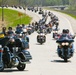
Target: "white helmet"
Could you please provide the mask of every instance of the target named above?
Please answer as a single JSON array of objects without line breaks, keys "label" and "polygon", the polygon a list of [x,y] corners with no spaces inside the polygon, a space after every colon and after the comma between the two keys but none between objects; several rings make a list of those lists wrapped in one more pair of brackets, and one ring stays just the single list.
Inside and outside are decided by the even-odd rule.
[{"label": "white helmet", "polygon": [[27,32],[27,29],[23,29],[23,32]]}]

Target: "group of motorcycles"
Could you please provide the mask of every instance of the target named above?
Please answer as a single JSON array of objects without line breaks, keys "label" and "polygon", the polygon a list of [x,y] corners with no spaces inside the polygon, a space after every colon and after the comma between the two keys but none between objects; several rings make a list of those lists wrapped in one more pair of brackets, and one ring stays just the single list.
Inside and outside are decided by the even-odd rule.
[{"label": "group of motorcycles", "polygon": [[[55,33],[53,33],[53,38],[56,39],[56,43],[58,43],[57,50],[57,52],[58,56],[62,58],[62,60],[63,58],[66,63],[67,61],[67,60],[73,56],[74,52],[74,46],[73,44],[75,36],[74,36],[67,34],[67,32],[65,29],[65,34],[61,34],[63,35],[57,33],[58,29],[59,30],[58,26],[59,27],[58,17],[54,15],[54,14],[49,11],[50,12],[45,13],[47,12],[43,12],[43,14],[41,13],[40,15],[42,14],[43,16],[41,17],[43,18],[38,21],[40,22],[32,23],[32,25],[28,24],[30,25],[26,26],[23,23],[21,27],[18,23],[18,25],[15,30],[15,34],[13,34],[13,32],[10,26],[9,30],[10,29],[5,35],[3,30],[2,34],[1,32],[0,35],[0,73],[2,70],[3,72],[5,68],[11,68],[16,67],[19,71],[23,71],[26,67],[26,64],[29,63],[31,62],[29,61],[33,58],[32,57],[29,51],[28,52],[29,46],[29,36],[28,38],[27,34],[30,35],[35,31],[38,33],[37,38],[37,42],[41,44],[45,43],[46,41],[46,36],[47,34],[53,32],[51,31],[55,31]],[[50,21],[47,25],[46,22],[49,15],[50,19]],[[34,12],[34,9],[32,8],[30,9],[29,7],[28,10],[33,10]],[[40,7],[40,9],[40,13],[42,10]],[[52,28],[54,27],[55,29]]]},{"label": "group of motorcycles", "polygon": [[[43,11],[44,12],[39,15],[42,15],[42,19],[40,19],[37,25],[35,26],[37,26],[36,30],[38,34],[37,39],[37,43],[39,41],[40,44],[41,42],[41,44],[46,42],[46,34],[51,33],[53,30],[54,32],[53,27],[55,28],[55,31],[58,29],[59,21],[58,17],[49,11],[50,12],[44,11],[40,8],[39,12]],[[50,20],[48,24],[46,24],[47,18],[50,17]],[[54,36],[53,38],[55,38]],[[39,36],[39,39],[38,38]],[[43,38],[42,39],[42,37],[43,37]]]},{"label": "group of motorcycles", "polygon": [[26,30],[24,29],[20,30],[22,29],[19,29],[19,25],[16,29],[15,33],[13,33],[13,32],[10,26],[9,29],[10,29],[8,32],[7,31],[5,36],[3,32],[0,33],[0,73],[2,70],[3,72],[5,68],[12,68],[16,67],[19,71],[23,71],[26,67],[26,64],[31,63],[30,61],[32,58],[32,57],[29,51],[28,52],[29,46],[29,37],[26,36]]},{"label": "group of motorcycles", "polygon": [[[65,62],[67,62],[69,58],[71,58],[73,56],[74,52],[74,45],[73,44],[75,36],[68,33],[67,34],[67,29],[65,29],[65,33],[64,34],[62,33],[58,33],[59,29],[60,31],[59,26],[59,20],[57,16],[50,12],[50,11],[46,13],[47,12],[44,12],[40,7],[39,12],[40,16],[42,13],[42,17],[44,18],[40,19],[41,20],[37,23],[36,23],[35,27],[38,34],[37,37],[37,42],[41,44],[45,43],[46,41],[46,35],[47,33],[51,33],[52,31],[52,36],[56,41],[57,45],[58,43],[57,49],[57,53],[60,58],[64,59]],[[50,21],[47,25],[46,22],[48,16],[49,16],[51,19]],[[64,30],[63,28],[62,32]]]}]

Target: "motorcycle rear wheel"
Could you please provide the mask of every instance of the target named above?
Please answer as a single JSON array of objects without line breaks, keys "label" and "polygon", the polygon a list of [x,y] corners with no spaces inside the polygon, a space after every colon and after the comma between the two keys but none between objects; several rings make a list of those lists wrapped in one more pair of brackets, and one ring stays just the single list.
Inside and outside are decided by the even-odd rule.
[{"label": "motorcycle rear wheel", "polygon": [[20,63],[17,67],[17,68],[19,71],[23,71],[26,67],[26,64],[22,64]]}]

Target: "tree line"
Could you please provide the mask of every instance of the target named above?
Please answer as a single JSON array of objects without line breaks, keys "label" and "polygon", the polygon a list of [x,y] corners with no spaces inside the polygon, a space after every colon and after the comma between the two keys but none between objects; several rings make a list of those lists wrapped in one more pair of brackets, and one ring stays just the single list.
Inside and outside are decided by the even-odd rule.
[{"label": "tree line", "polygon": [[2,5],[2,1],[3,1],[3,4],[6,5],[15,5],[28,6],[48,6],[61,5],[69,5],[71,7],[69,8],[76,9],[76,0],[4,0],[0,0],[0,5]]}]

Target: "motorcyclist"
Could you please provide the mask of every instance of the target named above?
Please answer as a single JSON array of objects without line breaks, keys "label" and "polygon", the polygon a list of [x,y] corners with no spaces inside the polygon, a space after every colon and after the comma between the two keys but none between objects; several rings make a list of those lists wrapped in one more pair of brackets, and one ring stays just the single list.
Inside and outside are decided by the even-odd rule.
[{"label": "motorcyclist", "polygon": [[67,34],[67,33],[66,29],[63,29],[61,34],[60,35],[59,39],[62,39],[63,37],[63,35]]},{"label": "motorcyclist", "polygon": [[59,22],[57,20],[55,23],[56,30],[58,30]]},{"label": "motorcyclist", "polygon": [[38,22],[35,22],[35,31],[37,31],[38,27]]},{"label": "motorcyclist", "polygon": [[2,30],[1,34],[2,32],[6,37],[6,27],[3,27]]},{"label": "motorcyclist", "polygon": [[[59,39],[58,40],[63,38],[63,35],[67,32],[65,31],[67,30],[63,29]],[[57,50],[59,57],[61,56],[61,49],[58,45]]]},{"label": "motorcyclist", "polygon": [[[59,40],[60,38],[60,40],[64,38],[65,34],[66,35],[68,39],[74,39],[72,38],[73,36],[69,33],[69,29],[63,29],[62,34],[61,33]],[[72,42],[72,47],[70,51],[71,51],[72,55],[74,52],[74,44]],[[57,51],[58,49],[58,54],[61,55],[61,51],[58,45]]]},{"label": "motorcyclist", "polygon": [[13,32],[12,27],[8,27],[8,29],[7,33],[10,34],[14,34],[14,30]]},{"label": "motorcyclist", "polygon": [[27,35],[27,29],[23,29],[22,36],[23,34],[23,39],[29,43],[29,37]]},{"label": "motorcyclist", "polygon": [[39,26],[39,28],[37,32],[39,33],[43,33],[43,26],[41,26],[43,25]]},{"label": "motorcyclist", "polygon": [[51,12],[49,10],[48,14],[50,17]]},{"label": "motorcyclist", "polygon": [[22,28],[26,27],[25,26],[25,24],[22,24]]},{"label": "motorcyclist", "polygon": [[69,30],[70,29],[63,29],[61,36],[60,34],[60,39],[64,38],[63,37],[63,35],[68,35],[66,36],[70,39],[74,39],[76,37],[70,33]]},{"label": "motorcyclist", "polygon": [[23,29],[23,30],[19,35],[18,39],[20,39],[22,43],[23,43],[25,47],[29,48],[29,37],[27,35],[27,29]]},{"label": "motorcyclist", "polygon": [[16,29],[15,33],[20,34],[22,31],[22,25],[18,24],[16,28]]}]

